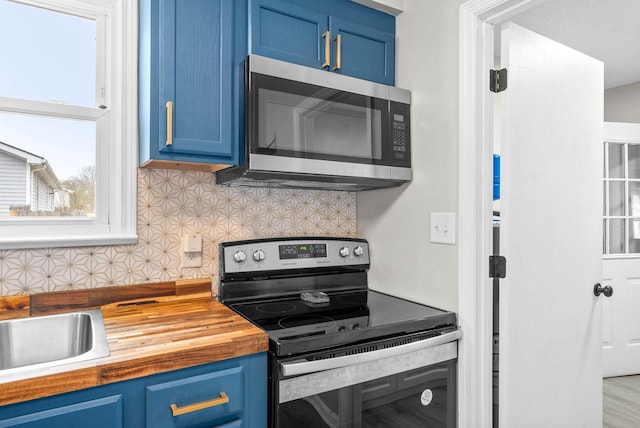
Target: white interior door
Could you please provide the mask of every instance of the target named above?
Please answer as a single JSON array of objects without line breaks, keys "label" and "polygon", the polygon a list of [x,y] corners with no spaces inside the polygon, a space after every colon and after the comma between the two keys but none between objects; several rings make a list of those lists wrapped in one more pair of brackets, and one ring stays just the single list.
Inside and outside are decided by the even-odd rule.
[{"label": "white interior door", "polygon": [[500,342],[499,421],[501,427],[600,427],[602,423],[602,405],[601,298],[594,297],[593,284],[600,281],[602,270],[602,207],[603,63],[518,26],[509,23],[503,26],[501,37],[501,64],[508,69],[508,89],[500,94],[502,114],[501,150],[502,159],[501,252],[507,259],[507,274],[500,286]]},{"label": "white interior door", "polygon": [[603,373],[604,377],[629,375],[640,373],[640,254],[640,184],[640,124],[622,123],[604,123],[605,157],[605,256],[603,262],[603,286],[608,285],[614,289],[613,295],[603,301]]}]

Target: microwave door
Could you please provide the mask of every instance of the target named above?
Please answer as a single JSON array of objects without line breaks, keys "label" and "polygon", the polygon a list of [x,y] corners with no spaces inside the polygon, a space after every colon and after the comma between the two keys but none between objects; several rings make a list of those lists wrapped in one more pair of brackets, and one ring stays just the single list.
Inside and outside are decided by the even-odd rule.
[{"label": "microwave door", "polygon": [[379,157],[381,142],[380,136],[381,122],[381,112],[356,105],[338,102],[331,100],[318,105],[316,109],[304,111],[299,119],[301,124],[300,135],[302,145],[307,153],[335,156],[337,160],[349,160],[353,158],[357,158],[368,162]]},{"label": "microwave door", "polygon": [[380,158],[382,141],[381,134],[383,111],[371,107],[374,103],[366,97],[327,89],[317,91],[311,96],[290,93],[271,89],[259,88],[259,106],[258,147],[262,153],[298,157],[315,158],[342,161],[360,159],[366,163]]}]

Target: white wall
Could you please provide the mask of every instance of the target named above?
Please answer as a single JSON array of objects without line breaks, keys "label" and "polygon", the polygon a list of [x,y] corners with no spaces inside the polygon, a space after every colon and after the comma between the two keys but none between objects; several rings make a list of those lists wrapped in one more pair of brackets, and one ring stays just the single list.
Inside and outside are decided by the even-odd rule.
[{"label": "white wall", "polygon": [[604,120],[608,122],[621,122],[640,123],[640,82],[631,84],[605,90],[604,101]]},{"label": "white wall", "polygon": [[465,0],[404,0],[404,13],[397,16],[396,61],[396,85],[412,91],[411,125],[413,181],[399,188],[358,193],[357,205],[359,236],[369,240],[372,258],[368,284],[374,289],[451,310],[457,311],[458,301],[457,285],[458,251],[457,245],[430,244],[430,212],[458,212],[458,8]]}]

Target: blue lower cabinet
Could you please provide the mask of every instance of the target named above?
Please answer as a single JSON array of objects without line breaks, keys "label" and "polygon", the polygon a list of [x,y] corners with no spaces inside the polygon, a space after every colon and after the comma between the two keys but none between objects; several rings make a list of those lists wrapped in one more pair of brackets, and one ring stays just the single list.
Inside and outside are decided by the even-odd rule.
[{"label": "blue lower cabinet", "polygon": [[261,353],[130,380],[6,406],[0,406],[0,427],[45,428],[143,428],[187,427],[246,428],[267,428],[267,358],[265,353]]},{"label": "blue lower cabinet", "polygon": [[115,395],[98,399],[78,402],[78,403],[59,407],[55,407],[55,400],[51,403],[52,407],[47,410],[38,411],[11,418],[0,420],[0,427],[49,428],[53,427],[82,428],[88,427],[97,428],[123,428],[123,395]]},{"label": "blue lower cabinet", "polygon": [[181,379],[147,387],[146,392],[146,427],[151,428],[167,428],[190,427],[205,423],[216,425],[240,419],[243,411],[243,366],[220,370],[213,373]]}]

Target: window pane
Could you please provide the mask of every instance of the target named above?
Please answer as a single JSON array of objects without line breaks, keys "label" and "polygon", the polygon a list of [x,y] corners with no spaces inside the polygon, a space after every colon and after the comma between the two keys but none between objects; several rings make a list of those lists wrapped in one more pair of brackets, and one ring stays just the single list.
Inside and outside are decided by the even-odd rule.
[{"label": "window pane", "polygon": [[94,122],[3,113],[0,112],[0,217],[47,216],[95,216],[95,167],[96,127]]},{"label": "window pane", "polygon": [[624,178],[624,145],[620,144],[609,143],[609,178]]},{"label": "window pane", "polygon": [[614,181],[616,182],[609,182],[609,216],[625,216],[625,196],[624,192],[625,182]]},{"label": "window pane", "polygon": [[640,145],[634,144],[628,144],[628,168],[629,178],[640,178]]},{"label": "window pane", "polygon": [[640,182],[629,182],[629,206],[630,210],[629,216],[636,216],[640,217]]},{"label": "window pane", "polygon": [[2,65],[0,69],[0,96],[95,107],[96,77],[96,22],[88,19],[4,0],[0,0],[0,52],[2,52]]},{"label": "window pane", "polygon": [[640,219],[630,219],[629,246],[629,253],[640,253]]},{"label": "window pane", "polygon": [[609,222],[609,242],[610,254],[620,254],[625,252],[624,246],[625,226],[625,220],[621,219],[610,219]]}]

